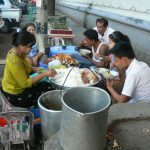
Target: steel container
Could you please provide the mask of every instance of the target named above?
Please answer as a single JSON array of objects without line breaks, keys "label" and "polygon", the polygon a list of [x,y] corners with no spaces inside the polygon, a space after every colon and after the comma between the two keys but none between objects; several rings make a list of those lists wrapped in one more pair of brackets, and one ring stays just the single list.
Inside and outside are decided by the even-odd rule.
[{"label": "steel container", "polygon": [[63,93],[62,100],[63,105],[62,109],[61,120],[60,134],[59,138],[60,144],[64,150],[103,150],[105,147],[106,139],[107,125],[108,113],[108,109],[111,103],[110,97],[109,96],[107,92],[101,89],[93,87],[88,87],[84,88],[82,87],[78,87],[76,88],[72,88],[68,89]]},{"label": "steel container", "polygon": [[60,90],[53,90],[55,91],[50,91],[45,93],[39,97],[38,102],[38,106],[40,107],[41,115],[41,124],[42,134],[45,139],[51,138],[60,128],[60,120],[62,108],[62,104],[61,99],[62,91]]}]

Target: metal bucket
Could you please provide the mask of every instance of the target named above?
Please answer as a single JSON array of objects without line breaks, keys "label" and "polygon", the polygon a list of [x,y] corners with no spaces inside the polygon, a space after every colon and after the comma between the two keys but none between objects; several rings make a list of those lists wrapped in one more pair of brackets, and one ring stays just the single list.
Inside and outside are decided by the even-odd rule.
[{"label": "metal bucket", "polygon": [[62,97],[63,106],[62,108],[61,121],[60,134],[59,141],[60,139],[60,144],[64,150],[102,150],[105,148],[106,138],[107,127],[108,109],[111,103],[110,97],[109,96],[107,92],[101,89],[93,87],[87,87],[85,88],[79,87],[75,88],[73,88],[66,90]]},{"label": "metal bucket", "polygon": [[55,91],[50,91],[45,93],[39,97],[38,102],[38,106],[40,107],[41,113],[41,122],[42,134],[45,139],[51,138],[60,128],[60,120],[62,108],[62,104],[61,99],[62,91],[60,90],[53,90]]}]

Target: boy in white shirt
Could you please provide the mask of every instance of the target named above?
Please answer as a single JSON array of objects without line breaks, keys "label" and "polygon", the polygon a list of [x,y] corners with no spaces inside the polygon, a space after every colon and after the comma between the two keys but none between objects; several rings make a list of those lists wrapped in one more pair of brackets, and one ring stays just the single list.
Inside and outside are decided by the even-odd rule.
[{"label": "boy in white shirt", "polygon": [[133,103],[142,102],[146,102],[150,101],[150,68],[146,63],[138,61],[135,57],[135,55],[131,45],[129,43],[125,42],[118,42],[110,51],[110,53],[114,54],[116,58],[115,61],[115,66],[122,70],[126,71],[126,77],[123,89],[121,94],[118,94],[113,87],[113,82],[112,80],[108,80],[107,83],[107,87],[113,98],[116,102],[121,103],[128,102]]}]

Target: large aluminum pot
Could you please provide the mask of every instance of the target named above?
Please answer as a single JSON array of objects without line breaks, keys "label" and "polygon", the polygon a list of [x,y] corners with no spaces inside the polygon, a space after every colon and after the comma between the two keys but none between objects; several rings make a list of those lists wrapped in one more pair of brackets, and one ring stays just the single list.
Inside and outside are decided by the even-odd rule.
[{"label": "large aluminum pot", "polygon": [[59,141],[60,139],[60,144],[64,150],[103,150],[105,146],[106,141],[107,123],[108,113],[108,109],[111,103],[110,97],[109,96],[107,92],[101,89],[93,87],[88,87],[84,88],[82,87],[78,87],[76,88],[71,88],[65,91],[62,97],[63,106],[62,108],[61,123],[60,134]]},{"label": "large aluminum pot", "polygon": [[[54,81],[50,80],[52,81],[50,81],[53,86],[57,89],[61,90],[65,90],[73,87],[69,86],[71,87],[67,86],[63,86],[59,84],[58,84]],[[83,87],[90,87],[95,86],[97,84],[99,84],[97,83],[101,80],[99,80],[94,83],[85,85],[85,86],[83,84]],[[78,86],[76,87],[80,87],[82,86]]]},{"label": "large aluminum pot", "polygon": [[41,120],[42,134],[45,139],[51,138],[60,128],[60,120],[62,108],[62,104],[61,99],[62,91],[60,90],[53,90],[55,91],[50,91],[45,93],[39,97],[38,102],[38,106],[40,107],[41,113]]}]

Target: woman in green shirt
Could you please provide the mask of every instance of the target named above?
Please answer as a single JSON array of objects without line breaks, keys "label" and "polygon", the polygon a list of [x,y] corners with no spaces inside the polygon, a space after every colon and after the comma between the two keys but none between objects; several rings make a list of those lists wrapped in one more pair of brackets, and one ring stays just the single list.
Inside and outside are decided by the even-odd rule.
[{"label": "woman in green shirt", "polygon": [[35,77],[31,78],[30,77],[31,72],[35,72],[39,71],[39,68],[35,67],[33,68],[26,59],[26,54],[30,51],[32,47],[36,42],[35,36],[26,31],[24,31],[19,33],[15,33],[13,36],[12,44],[14,47],[9,51],[7,55],[6,62],[2,84],[2,89],[1,89],[3,93],[11,104],[15,106],[22,107],[29,107],[36,104],[37,102],[38,97],[43,93],[52,89],[50,83],[44,82],[40,82],[43,78],[51,76],[53,76],[57,73],[53,70],[47,70],[43,73],[42,73]]}]

